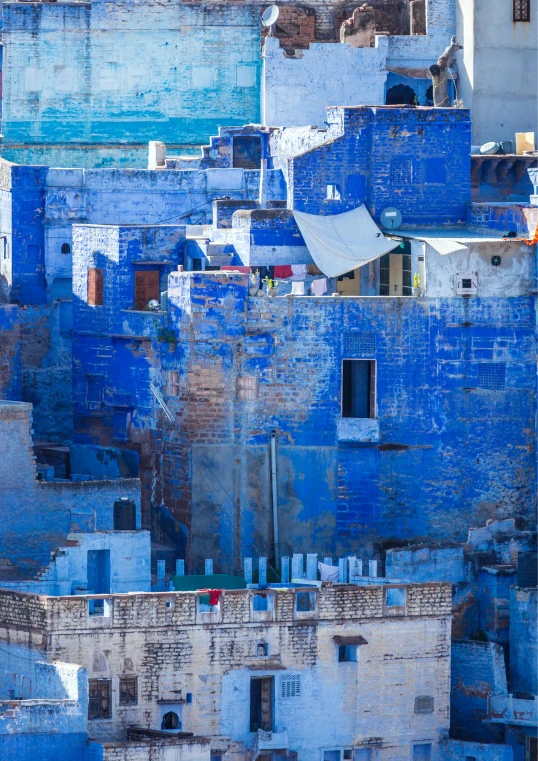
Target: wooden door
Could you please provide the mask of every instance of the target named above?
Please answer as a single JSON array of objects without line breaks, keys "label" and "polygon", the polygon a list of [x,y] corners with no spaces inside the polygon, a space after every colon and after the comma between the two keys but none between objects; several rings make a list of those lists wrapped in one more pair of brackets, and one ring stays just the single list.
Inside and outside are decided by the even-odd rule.
[{"label": "wooden door", "polygon": [[266,731],[272,731],[273,727],[272,712],[272,687],[273,681],[272,676],[268,678],[261,678],[261,728]]},{"label": "wooden door", "polygon": [[135,272],[135,310],[145,310],[149,301],[154,300],[160,301],[160,285],[159,270],[141,270]]}]

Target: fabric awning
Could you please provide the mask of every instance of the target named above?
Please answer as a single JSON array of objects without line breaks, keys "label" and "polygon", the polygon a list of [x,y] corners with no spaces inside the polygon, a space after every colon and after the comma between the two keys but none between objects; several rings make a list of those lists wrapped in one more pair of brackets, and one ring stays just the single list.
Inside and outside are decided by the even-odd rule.
[{"label": "fabric awning", "polygon": [[335,642],[338,646],[344,646],[361,645],[368,644],[367,640],[361,635],[355,636],[334,636],[333,638]]},{"label": "fabric awning", "polygon": [[394,241],[386,238],[373,220],[365,206],[361,205],[357,208],[341,214],[328,216],[320,216],[294,211],[294,216],[312,258],[321,271],[329,277],[337,277],[351,270],[373,261],[396,247]]}]

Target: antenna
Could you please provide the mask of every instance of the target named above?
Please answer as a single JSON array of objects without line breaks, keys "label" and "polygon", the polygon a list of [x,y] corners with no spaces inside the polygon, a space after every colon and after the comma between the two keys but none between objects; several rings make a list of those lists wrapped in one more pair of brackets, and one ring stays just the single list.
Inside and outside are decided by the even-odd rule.
[{"label": "antenna", "polygon": [[387,207],[381,212],[380,217],[380,221],[383,226],[388,229],[397,229],[402,223],[402,214],[397,208],[393,207]]},{"label": "antenna", "polygon": [[269,28],[269,36],[274,36],[274,25],[278,19],[279,13],[279,8],[275,5],[270,5],[263,13],[261,19],[263,25]]}]

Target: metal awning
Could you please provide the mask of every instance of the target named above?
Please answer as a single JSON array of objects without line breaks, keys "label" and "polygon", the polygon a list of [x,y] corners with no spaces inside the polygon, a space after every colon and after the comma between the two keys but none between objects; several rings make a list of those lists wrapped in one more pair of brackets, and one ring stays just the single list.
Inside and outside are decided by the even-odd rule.
[{"label": "metal awning", "polygon": [[361,635],[355,636],[334,636],[333,638],[335,642],[338,646],[344,646],[361,645],[368,644],[367,640]]}]

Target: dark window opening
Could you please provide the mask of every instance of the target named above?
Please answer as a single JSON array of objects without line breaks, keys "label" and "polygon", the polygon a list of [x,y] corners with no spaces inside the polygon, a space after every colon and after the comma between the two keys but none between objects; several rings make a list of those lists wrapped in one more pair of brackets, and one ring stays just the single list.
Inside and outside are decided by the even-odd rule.
[{"label": "dark window opening", "polygon": [[357,645],[340,645],[338,648],[338,662],[357,662]]},{"label": "dark window opening", "polygon": [[417,714],[429,714],[433,713],[434,707],[434,700],[433,696],[418,696],[415,698],[414,713]]},{"label": "dark window opening", "polygon": [[358,360],[344,359],[342,371],[342,417],[349,418],[376,418],[375,403],[375,375],[376,371],[375,360]]},{"label": "dark window opening", "polygon": [[267,657],[268,655],[268,645],[265,643],[258,643],[256,647],[256,653],[257,657]]},{"label": "dark window opening", "polygon": [[202,260],[199,258],[194,258],[191,260],[192,264],[192,271],[196,272],[198,271],[202,271]]},{"label": "dark window opening", "polygon": [[136,529],[136,509],[135,504],[132,500],[126,499],[119,499],[114,502],[114,530],[132,531]]},{"label": "dark window opening", "polygon": [[530,11],[530,4],[531,0],[513,0],[513,22],[531,22]]},{"label": "dark window opening", "polygon": [[103,284],[104,280],[103,275],[103,270],[96,268],[89,268],[87,274],[87,301],[88,305],[97,306],[103,306]]},{"label": "dark window opening", "polygon": [[417,102],[417,96],[415,92],[410,86],[399,84],[389,88],[386,94],[386,105],[415,105]]},{"label": "dark window opening", "polygon": [[267,731],[273,731],[273,677],[264,677],[262,678],[251,678],[250,685],[250,732],[256,732],[260,729]]},{"label": "dark window opening", "polygon": [[463,278],[462,281],[462,288],[468,289],[472,288],[472,280],[467,278]]},{"label": "dark window opening", "polygon": [[433,94],[433,86],[429,86],[427,89],[426,94],[426,106],[432,106],[434,105]]},{"label": "dark window opening", "polygon": [[129,426],[128,413],[124,410],[114,410],[114,438],[118,440],[125,441],[129,439]]},{"label": "dark window opening", "polygon": [[431,761],[431,755],[432,747],[430,743],[425,743],[423,744],[418,744],[413,746],[413,761]]},{"label": "dark window opening", "polygon": [[135,310],[146,310],[149,301],[153,300],[160,301],[160,276],[158,270],[143,270],[135,271]]},{"label": "dark window opening", "polygon": [[316,592],[298,592],[296,595],[296,612],[315,612],[316,608]]},{"label": "dark window opening", "polygon": [[173,711],[168,711],[163,717],[161,724],[161,730],[181,730],[181,723],[179,717],[177,713]]},{"label": "dark window opening", "polygon": [[233,138],[233,167],[247,169],[260,169],[261,165],[261,138],[256,136],[238,136]]},{"label": "dark window opening", "polygon": [[527,745],[525,757],[525,761],[538,761],[538,738],[534,737],[527,737]]},{"label": "dark window opening", "polygon": [[69,243],[63,243],[61,247],[61,253],[64,254],[70,254],[71,252],[71,247]]},{"label": "dark window opening", "polygon": [[119,677],[119,705],[138,705],[138,677]]},{"label": "dark window opening", "polygon": [[111,681],[106,679],[90,679],[88,682],[89,692],[88,715],[88,719],[107,719],[111,717]]}]

